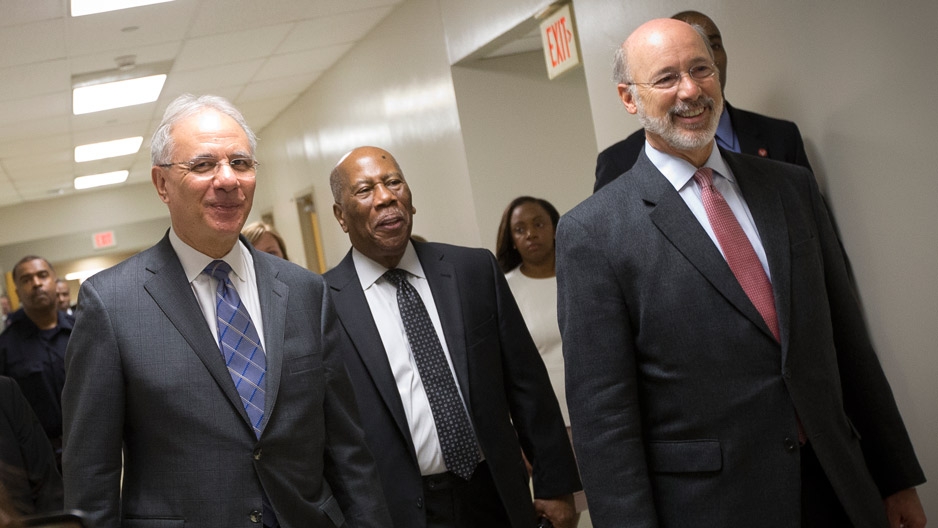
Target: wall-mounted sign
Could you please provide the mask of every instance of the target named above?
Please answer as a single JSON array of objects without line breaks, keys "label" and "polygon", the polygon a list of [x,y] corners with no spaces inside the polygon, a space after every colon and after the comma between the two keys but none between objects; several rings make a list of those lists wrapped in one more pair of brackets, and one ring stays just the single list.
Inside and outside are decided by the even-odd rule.
[{"label": "wall-mounted sign", "polygon": [[101,249],[115,246],[116,243],[113,231],[104,231],[104,232],[93,233],[93,245],[94,249]]},{"label": "wall-mounted sign", "polygon": [[580,63],[580,58],[577,46],[577,37],[570,4],[566,4],[541,21],[540,32],[549,78],[553,79]]}]

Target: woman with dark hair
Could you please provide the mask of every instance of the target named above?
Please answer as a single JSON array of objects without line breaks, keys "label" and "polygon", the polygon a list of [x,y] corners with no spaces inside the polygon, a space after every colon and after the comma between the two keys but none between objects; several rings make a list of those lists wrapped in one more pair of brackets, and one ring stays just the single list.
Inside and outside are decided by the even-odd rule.
[{"label": "woman with dark hair", "polygon": [[[557,289],[555,271],[555,255],[554,236],[560,215],[554,206],[545,200],[528,196],[522,196],[513,200],[504,211],[497,234],[496,256],[501,269],[505,272],[508,283],[546,367],[569,434],[570,424],[566,401],[564,369],[561,340],[557,316]],[[575,494],[578,512],[584,511],[586,505],[582,491]]]}]

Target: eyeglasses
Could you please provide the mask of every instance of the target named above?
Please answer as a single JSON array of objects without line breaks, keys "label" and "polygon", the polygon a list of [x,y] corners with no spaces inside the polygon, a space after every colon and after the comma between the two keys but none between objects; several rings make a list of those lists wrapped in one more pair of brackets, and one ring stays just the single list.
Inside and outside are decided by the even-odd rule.
[{"label": "eyeglasses", "polygon": [[[650,82],[629,82],[625,85],[636,85],[649,86],[655,89],[662,90],[669,90],[675,88],[679,84],[684,73],[682,72],[668,72],[663,74],[655,80]],[[716,74],[717,70],[714,64],[704,64],[700,65],[692,66],[686,73],[695,83],[699,83],[711,78]]]},{"label": "eyeglasses", "polygon": [[247,158],[234,158],[226,161],[207,158],[197,158],[192,160],[183,162],[175,162],[157,165],[164,168],[175,166],[181,167],[186,173],[193,173],[204,176],[210,176],[217,173],[219,166],[226,165],[230,167],[232,171],[239,175],[249,176],[255,172],[259,162],[253,159]]}]

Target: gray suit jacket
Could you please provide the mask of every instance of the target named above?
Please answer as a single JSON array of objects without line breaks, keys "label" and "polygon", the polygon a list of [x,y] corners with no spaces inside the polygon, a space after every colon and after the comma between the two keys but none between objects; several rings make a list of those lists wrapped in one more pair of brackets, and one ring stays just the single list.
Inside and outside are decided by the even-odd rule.
[{"label": "gray suit jacket", "polygon": [[598,527],[637,526],[733,526],[792,527],[800,524],[800,470],[796,411],[819,459],[853,523],[858,527],[886,526],[880,497],[925,481],[888,385],[873,349],[832,228],[812,174],[805,168],[723,151],[748,204],[766,250],[781,332],[781,343],[776,342],[717,249],[679,195],[643,153],[633,168],[562,217],[557,233],[559,310],[567,374],[568,399],[576,450],[594,524]]},{"label": "gray suit jacket", "polygon": [[[576,466],[561,414],[544,366],[503,275],[490,251],[442,244],[413,243],[430,286],[459,383],[497,492],[515,528],[533,527],[535,519],[525,466],[521,457],[522,448],[534,465],[534,492],[538,498],[552,498],[580,490]],[[417,528],[426,526],[422,481],[404,409],[384,348],[349,252],[340,264],[325,274],[333,295],[347,345],[342,349],[355,390],[368,443],[375,454],[395,528]]]},{"label": "gray suit jacket", "polygon": [[263,434],[256,439],[223,359],[167,236],[159,244],[87,280],[80,289],[78,317],[66,357],[66,383],[63,395],[65,430],[64,464],[66,507],[86,510],[94,527],[133,526],[197,526],[226,528],[252,525],[261,509],[264,490],[282,527],[326,527],[345,526],[385,527],[390,524],[371,454],[365,448],[352,390],[335,345],[340,331],[323,279],[291,263],[253,250],[266,345],[268,371]]}]

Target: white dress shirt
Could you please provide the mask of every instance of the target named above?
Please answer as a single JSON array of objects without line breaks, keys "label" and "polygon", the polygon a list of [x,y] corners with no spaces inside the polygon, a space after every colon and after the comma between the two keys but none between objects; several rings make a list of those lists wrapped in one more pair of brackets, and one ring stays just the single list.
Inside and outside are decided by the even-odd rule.
[{"label": "white dress shirt", "polygon": [[[174,231],[170,228],[170,242],[178,257],[205,319],[217,343],[218,335],[216,315],[216,295],[218,280],[202,272],[214,259],[200,252],[183,242]],[[249,250],[239,241],[222,259],[232,267],[229,277],[257,330],[261,344],[265,348],[262,316],[259,301],[256,276],[252,257]]]},{"label": "white dress shirt", "polygon": [[[441,473],[447,471],[428,398],[409,343],[397,301],[397,287],[382,276],[388,269],[353,248],[352,259],[372,315],[380,335],[401,399],[416,452],[418,464],[422,475]],[[455,382],[459,387],[430,286],[412,244],[408,244],[403,257],[396,268],[409,272],[407,280],[417,291],[426,308],[441,344]]]},{"label": "white dress shirt", "polygon": [[[701,189],[693,178],[696,168],[686,160],[672,156],[657,150],[646,141],[645,152],[651,162],[668,180],[673,185],[718,249],[725,257],[708,218],[701,199]],[[723,196],[750,242],[770,282],[771,277],[764,248],[747,204],[743,198],[731,170],[722,157],[718,148],[714,145],[710,155],[704,166],[714,170],[713,185]]]}]

